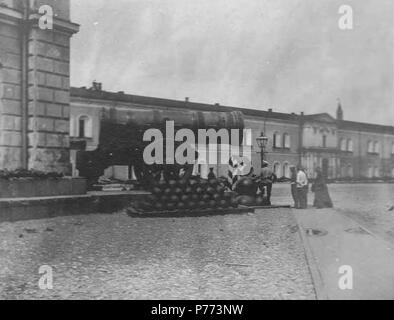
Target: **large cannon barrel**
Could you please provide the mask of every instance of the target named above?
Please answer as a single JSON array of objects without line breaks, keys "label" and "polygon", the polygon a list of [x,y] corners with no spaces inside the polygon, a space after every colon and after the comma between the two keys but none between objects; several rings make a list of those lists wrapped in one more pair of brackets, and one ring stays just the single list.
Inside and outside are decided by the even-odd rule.
[{"label": "large cannon barrel", "polygon": [[[89,181],[97,181],[98,177],[102,175],[105,169],[112,165],[124,165],[133,166],[138,179],[143,180],[149,176],[151,168],[144,163],[143,156],[144,148],[150,143],[143,141],[144,132],[148,129],[155,128],[162,130],[165,137],[166,121],[173,121],[175,130],[184,129],[189,129],[196,133],[200,129],[213,129],[218,131],[222,129],[227,129],[229,134],[230,142],[241,143],[243,138],[244,120],[243,113],[238,111],[232,112],[209,112],[205,111],[157,109],[148,110],[120,108],[103,109],[100,116],[100,127],[99,144],[97,149],[93,151],[82,151],[77,154],[77,167],[81,175],[89,178]],[[230,129],[239,129],[237,141],[231,141],[231,136]]]},{"label": "large cannon barrel", "polygon": [[174,121],[175,128],[187,128],[192,130],[205,129],[229,129],[227,130],[236,129],[244,130],[244,122],[243,115],[240,111],[228,112],[211,112],[203,111],[181,110],[129,110],[112,108],[103,110],[101,116],[102,122],[120,125],[130,125],[136,128],[164,128],[166,121]]}]

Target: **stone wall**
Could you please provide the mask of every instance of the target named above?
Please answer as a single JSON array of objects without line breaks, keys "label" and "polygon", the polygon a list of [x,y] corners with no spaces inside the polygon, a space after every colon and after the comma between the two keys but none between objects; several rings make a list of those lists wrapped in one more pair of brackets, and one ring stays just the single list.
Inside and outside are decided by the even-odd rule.
[{"label": "stone wall", "polygon": [[[22,83],[21,67],[22,61],[21,51],[22,43],[22,13],[5,8],[3,14],[16,15],[7,21],[0,20],[0,61],[2,65],[0,72],[1,103],[0,150],[0,168],[14,169],[22,166],[22,141],[25,131],[28,150],[28,169],[63,172],[67,174],[71,172],[69,149],[70,84],[70,38],[72,34],[78,31],[78,26],[69,22],[69,0],[30,1],[30,8],[29,27],[27,37],[28,70],[26,75],[28,90],[27,96],[28,106],[23,104],[21,87]],[[53,29],[42,29],[37,25],[41,16],[37,11],[40,6],[45,4],[52,7],[54,15]],[[27,108],[26,113],[27,131],[22,130],[23,121],[22,112],[23,108]]]},{"label": "stone wall", "polygon": [[7,23],[0,21],[0,168],[16,169],[21,166],[21,144],[22,139],[21,132],[22,120],[21,97],[21,52],[19,36],[19,29],[17,24],[12,22]]}]

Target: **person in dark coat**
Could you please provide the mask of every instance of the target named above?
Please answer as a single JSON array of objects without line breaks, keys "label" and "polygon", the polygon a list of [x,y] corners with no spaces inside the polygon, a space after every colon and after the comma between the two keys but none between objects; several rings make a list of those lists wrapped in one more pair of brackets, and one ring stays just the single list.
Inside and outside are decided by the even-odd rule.
[{"label": "person in dark coat", "polygon": [[260,190],[263,195],[265,195],[265,190],[266,188],[267,204],[267,205],[271,205],[271,198],[272,184],[276,182],[277,178],[275,174],[273,172],[269,167],[269,163],[267,161],[263,161],[262,165],[262,169],[259,177],[256,181]]},{"label": "person in dark coat", "polygon": [[294,201],[294,208],[298,208],[300,207],[299,202],[297,191],[297,171],[295,166],[291,166],[290,168],[291,176],[291,194]]},{"label": "person in dark coat", "polygon": [[319,208],[332,208],[333,204],[329,194],[327,185],[323,174],[321,169],[317,167],[316,172],[317,174],[314,182],[312,186],[312,190],[315,194],[314,205],[314,207]]}]

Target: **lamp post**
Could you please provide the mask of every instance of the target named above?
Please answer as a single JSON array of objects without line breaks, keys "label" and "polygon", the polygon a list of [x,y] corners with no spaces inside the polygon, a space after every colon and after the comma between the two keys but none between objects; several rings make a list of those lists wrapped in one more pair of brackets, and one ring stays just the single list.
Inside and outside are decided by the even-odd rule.
[{"label": "lamp post", "polygon": [[261,150],[261,167],[263,166],[264,156],[264,151],[266,146],[268,142],[268,137],[265,136],[263,131],[260,136],[257,138],[256,139],[257,143]]}]

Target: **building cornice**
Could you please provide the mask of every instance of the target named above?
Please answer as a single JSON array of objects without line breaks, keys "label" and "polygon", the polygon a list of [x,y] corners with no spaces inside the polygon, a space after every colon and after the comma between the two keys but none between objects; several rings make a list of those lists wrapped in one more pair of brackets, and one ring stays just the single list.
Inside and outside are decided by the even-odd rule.
[{"label": "building cornice", "polygon": [[[0,22],[14,25],[18,25],[23,19],[23,14],[19,11],[8,7],[4,7],[0,6]],[[79,31],[80,25],[69,21],[58,18],[53,18],[53,24],[54,30],[70,34],[74,34]],[[29,16],[28,22],[34,27],[38,28],[39,19],[43,16],[36,12],[32,12]]]},{"label": "building cornice", "polygon": [[[53,25],[54,29],[55,30],[63,32],[70,34],[74,34],[79,32],[80,25],[69,21],[57,18],[56,17],[53,21]],[[38,27],[38,23],[40,18],[42,17],[40,14],[36,13],[32,13],[29,17],[29,22],[31,23],[33,27]]]}]

